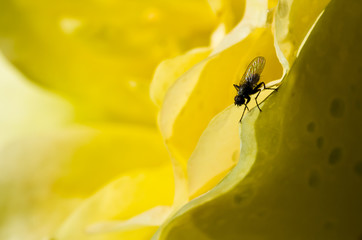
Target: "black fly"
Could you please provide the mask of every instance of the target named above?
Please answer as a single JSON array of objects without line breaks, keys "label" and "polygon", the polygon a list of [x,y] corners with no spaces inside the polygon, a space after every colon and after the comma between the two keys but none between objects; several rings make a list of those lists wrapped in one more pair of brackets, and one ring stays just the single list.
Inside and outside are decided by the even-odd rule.
[{"label": "black fly", "polygon": [[260,76],[264,68],[266,61],[264,57],[258,56],[251,61],[239,83],[239,85],[234,84],[233,86],[237,89],[237,94],[234,99],[234,104],[238,106],[245,105],[243,113],[240,119],[240,123],[247,108],[249,110],[247,105],[250,101],[250,95],[258,93],[255,98],[256,104],[259,110],[261,111],[257,99],[262,89],[261,88],[263,85],[264,89],[277,90],[272,88],[266,88],[264,82],[258,83],[260,79]]}]

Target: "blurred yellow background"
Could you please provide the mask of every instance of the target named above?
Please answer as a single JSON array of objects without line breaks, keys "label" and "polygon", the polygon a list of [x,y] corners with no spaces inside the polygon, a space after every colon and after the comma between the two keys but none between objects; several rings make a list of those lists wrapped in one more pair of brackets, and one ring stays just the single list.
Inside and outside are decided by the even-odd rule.
[{"label": "blurred yellow background", "polygon": [[29,1],[19,0],[3,0],[0,6],[0,48],[7,58],[24,73],[31,80],[49,89],[65,96],[75,103],[77,119],[88,121],[119,121],[136,122],[151,125],[155,124],[156,109],[149,99],[149,85],[155,68],[161,60],[172,57],[198,46],[205,46],[209,44],[210,35],[215,26],[216,18],[206,0],[176,2],[163,0],[149,1],[145,0],[129,1],[74,1],[66,0],[54,2],[42,0]]}]

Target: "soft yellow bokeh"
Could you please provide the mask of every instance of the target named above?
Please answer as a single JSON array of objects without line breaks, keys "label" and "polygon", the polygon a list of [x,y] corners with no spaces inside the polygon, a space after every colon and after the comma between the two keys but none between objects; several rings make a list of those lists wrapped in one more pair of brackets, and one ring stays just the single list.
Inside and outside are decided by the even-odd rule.
[{"label": "soft yellow bokeh", "polygon": [[[2,226],[2,234],[5,240],[15,233],[24,239],[28,235],[33,237],[51,236],[63,221],[81,204],[106,185],[113,181],[124,181],[123,185],[117,185],[113,188],[116,193],[121,195],[109,195],[97,197],[108,203],[97,202],[100,213],[112,212],[112,217],[88,210],[88,214],[99,220],[103,215],[104,220],[129,218],[141,212],[158,205],[172,205],[174,187],[172,169],[160,137],[153,130],[131,126],[120,126],[111,128],[76,126],[71,128],[60,129],[44,134],[33,134],[7,144],[0,150],[2,175],[1,177],[2,195],[1,205],[7,209],[1,216],[2,220],[7,223]],[[126,197],[121,201],[122,196],[127,196],[128,202],[135,204],[129,206],[127,215],[123,208],[112,205],[113,201],[127,205]],[[147,190],[155,193],[158,188],[160,193],[147,196]],[[47,222],[40,227],[39,222]],[[78,230],[83,231],[86,226]]]},{"label": "soft yellow bokeh", "polygon": [[[115,235],[104,234],[108,227],[94,235],[82,235],[90,222],[81,222],[84,218],[95,221],[142,221],[149,219],[143,231],[129,231],[117,234],[131,240],[149,238],[161,223],[151,210],[161,207],[171,210],[175,187],[171,162],[160,136],[155,127],[156,110],[149,97],[149,86],[156,65],[165,58],[174,57],[195,47],[207,46],[218,21],[207,1],[185,1],[181,2],[157,1],[62,1],[55,3],[44,1],[11,0],[2,2],[0,10],[0,49],[9,61],[22,71],[26,78],[53,92],[49,92],[27,83],[23,76],[13,70],[8,75],[9,63],[5,61],[1,62],[1,107],[0,126],[2,130],[0,156],[3,173],[1,177],[2,194],[1,208],[6,210],[0,216],[2,223],[0,234],[1,238],[37,239],[54,236],[55,231],[62,239],[68,236],[110,238]],[[132,204],[128,206],[125,196]]]},{"label": "soft yellow bokeh", "polygon": [[161,0],[147,1],[142,0],[132,1],[79,1],[63,0],[56,3],[42,0],[30,1],[7,0],[2,2],[0,9],[0,47],[10,61],[29,76],[34,81],[63,94],[76,103],[78,117],[87,120],[103,120],[140,122],[147,124],[154,124],[155,109],[149,98],[149,85],[154,69],[160,61],[166,58],[173,57],[195,47],[207,45],[216,20],[207,2],[202,0],[177,2]]}]

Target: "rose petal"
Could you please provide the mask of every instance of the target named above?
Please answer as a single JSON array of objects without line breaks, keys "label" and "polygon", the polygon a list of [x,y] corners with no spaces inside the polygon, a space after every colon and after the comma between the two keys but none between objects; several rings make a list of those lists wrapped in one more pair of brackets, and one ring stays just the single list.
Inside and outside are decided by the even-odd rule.
[{"label": "rose petal", "polygon": [[162,103],[166,93],[171,85],[183,74],[196,64],[205,58],[210,54],[211,50],[208,48],[198,48],[190,51],[183,55],[178,56],[174,58],[163,61],[157,68],[150,87],[150,95],[153,102],[160,106]]},{"label": "rose petal", "polygon": [[[149,239],[156,230],[155,225],[159,216],[152,214],[151,210],[143,214],[142,221],[142,225],[135,226],[135,220],[133,220],[133,224],[129,224],[123,227],[112,229],[113,233],[107,233],[107,231],[102,231],[97,234],[92,234],[85,231],[93,224],[107,220],[113,220],[117,221],[124,220],[132,221],[130,218],[158,205],[171,205],[173,198],[173,187],[174,189],[172,170],[168,167],[153,168],[138,170],[133,172],[129,172],[115,181],[109,184],[79,206],[65,222],[56,235],[56,239],[123,239]],[[147,215],[150,217],[146,223],[144,220]],[[138,217],[137,225],[140,223],[140,217]]]},{"label": "rose petal", "polygon": [[242,115],[242,108],[238,108],[232,105],[214,117],[210,122],[208,126],[202,134],[188,162],[187,170],[189,181],[189,193],[191,199],[213,188],[228,172],[237,162],[238,160],[240,149],[240,140],[238,132],[239,126],[239,122],[235,120]]}]

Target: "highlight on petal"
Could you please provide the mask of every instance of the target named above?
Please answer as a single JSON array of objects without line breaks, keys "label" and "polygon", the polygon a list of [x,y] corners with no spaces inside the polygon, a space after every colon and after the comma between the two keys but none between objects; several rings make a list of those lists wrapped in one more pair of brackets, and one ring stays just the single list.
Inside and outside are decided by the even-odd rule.
[{"label": "highlight on petal", "polygon": [[216,19],[206,0],[170,1],[157,0],[151,1],[138,0],[134,1],[76,1],[65,0],[58,3],[56,9],[51,2],[43,0],[35,0],[30,4],[26,1],[3,1],[0,10],[0,48],[9,60],[23,72],[33,81],[56,91],[64,94],[77,104],[78,118],[94,120],[129,121],[150,124],[154,124],[154,115],[156,110],[149,98],[149,85],[154,69],[162,59],[174,57],[193,48],[209,45],[209,37],[216,25]]},{"label": "highlight on petal", "polygon": [[183,74],[196,64],[207,57],[211,52],[210,48],[197,48],[192,50],[188,52],[183,55],[178,56],[172,59],[164,60],[157,68],[150,86],[150,95],[153,102],[159,106],[161,106],[166,93],[175,81]]},{"label": "highlight on petal", "polygon": [[294,61],[300,48],[303,44],[303,42],[311,28],[330,1],[331,0],[314,1],[292,0],[279,0],[276,12],[275,21],[275,31],[276,35],[277,43],[282,52],[289,63],[291,65]]},{"label": "highlight on petal", "polygon": [[[11,237],[26,239],[31,236],[37,239],[51,235],[66,218],[89,197],[105,185],[121,176],[125,176],[120,184],[129,190],[127,197],[130,201],[132,191],[155,193],[155,198],[147,200],[151,205],[147,206],[140,204],[137,214],[143,211],[158,205],[171,205],[173,196],[174,188],[172,168],[161,137],[154,130],[138,126],[119,125],[115,126],[95,126],[91,127],[79,126],[64,128],[41,134],[35,133],[19,139],[15,139],[2,146],[0,153],[0,168],[2,172],[0,179],[1,190],[0,207],[7,210],[1,212],[0,217],[3,223],[0,229],[0,235],[7,239]],[[110,211],[114,211],[113,205],[107,204],[99,207]],[[133,217],[130,209],[126,217]],[[126,176],[133,171],[133,178]],[[107,201],[112,202],[112,194]],[[135,180],[132,185],[128,181]],[[149,180],[146,176],[153,177]],[[162,198],[159,202],[156,198]],[[106,218],[101,220],[111,220]]]},{"label": "highlight on petal", "polygon": [[[148,239],[153,235],[157,228],[156,222],[161,223],[168,215],[170,208],[162,208],[157,206],[162,205],[171,206],[173,198],[173,190],[174,186],[172,170],[169,166],[152,168],[142,169],[126,173],[117,180],[113,181],[84,202],[76,209],[57,232],[56,239],[80,239],[136,239]],[[113,220],[117,223],[123,219],[123,225],[114,226],[112,223],[104,224],[105,220],[109,221]],[[98,233],[93,232],[98,228]]]}]

